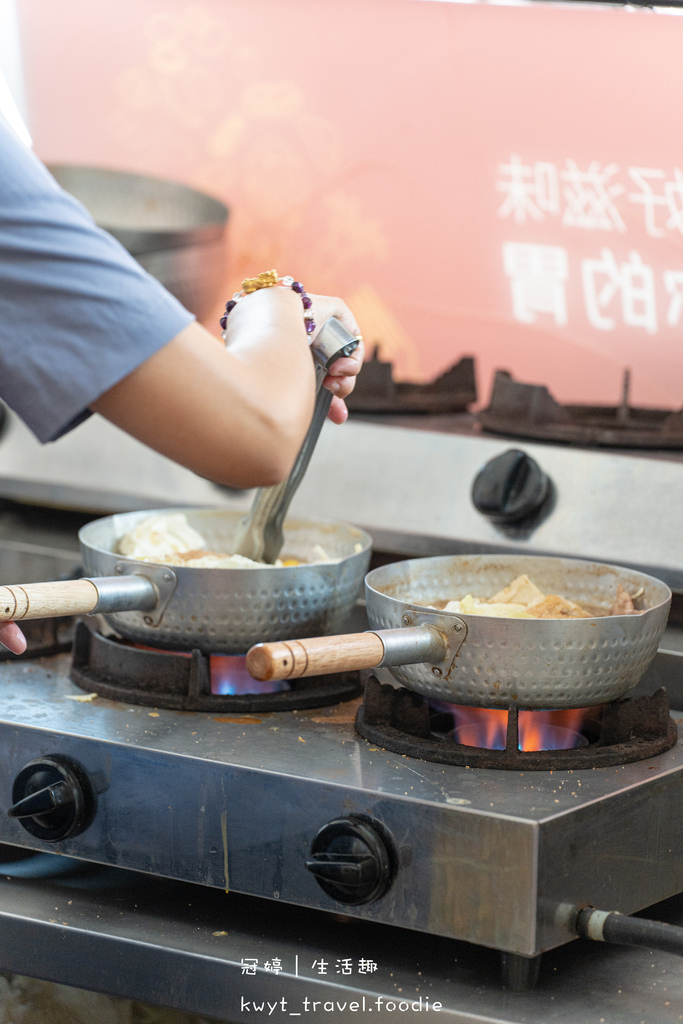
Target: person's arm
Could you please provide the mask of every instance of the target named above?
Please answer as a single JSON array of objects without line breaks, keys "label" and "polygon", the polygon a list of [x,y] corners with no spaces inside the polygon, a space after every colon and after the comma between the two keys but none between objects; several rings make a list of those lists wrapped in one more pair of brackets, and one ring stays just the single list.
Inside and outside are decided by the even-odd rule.
[{"label": "person's arm", "polygon": [[[257,290],[233,309],[228,322],[228,348],[224,348],[208,331],[194,322],[91,405],[92,409],[151,447],[205,477],[230,486],[243,487],[270,485],[281,481],[289,471],[309,426],[314,402],[314,367],[304,326],[299,296],[284,287]],[[336,362],[325,383],[335,395],[330,417],[339,424],[347,417],[343,399],[351,390],[363,359],[362,344],[353,356]],[[315,320],[319,328],[329,316],[336,315],[354,335],[360,332],[348,308],[340,300],[312,295]]]},{"label": "person's arm", "polygon": [[[298,296],[287,289],[275,288],[256,292],[231,312],[227,350],[207,330],[193,322],[92,404],[92,408],[146,444],[200,474],[218,482],[238,487],[265,486],[281,481],[289,471],[309,426],[314,402],[314,369]],[[363,341],[352,356],[336,361],[324,383],[334,394],[329,418],[342,424],[348,415],[343,400],[352,390],[363,360]],[[352,334],[360,333],[351,312],[340,299],[312,296],[318,329],[331,316],[336,316]],[[17,655],[26,650],[26,640],[16,623],[0,623],[0,643]]]}]

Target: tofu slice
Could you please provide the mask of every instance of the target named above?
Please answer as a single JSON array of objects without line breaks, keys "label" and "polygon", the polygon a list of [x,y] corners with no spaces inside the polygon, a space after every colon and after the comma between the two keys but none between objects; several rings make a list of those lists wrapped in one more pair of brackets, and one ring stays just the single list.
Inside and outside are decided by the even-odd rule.
[{"label": "tofu slice", "polygon": [[536,601],[542,600],[544,596],[543,592],[529,579],[528,575],[524,574],[519,576],[506,587],[489,599],[487,603],[496,604],[511,604],[528,605]]}]

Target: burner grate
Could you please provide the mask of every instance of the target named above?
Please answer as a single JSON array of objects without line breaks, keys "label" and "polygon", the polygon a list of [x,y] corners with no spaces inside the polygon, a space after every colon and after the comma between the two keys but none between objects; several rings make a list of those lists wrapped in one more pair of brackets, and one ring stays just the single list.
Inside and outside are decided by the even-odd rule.
[{"label": "burner grate", "polygon": [[436,734],[437,721],[441,713],[432,709],[425,698],[407,689],[381,683],[372,675],[366,682],[365,697],[356,717],[356,730],[366,739],[394,752],[426,760],[462,766],[514,770],[570,770],[617,765],[647,759],[670,749],[677,741],[677,726],[669,714],[669,703],[664,687],[650,696],[616,700],[604,706],[598,737],[586,745],[571,749],[528,751],[518,750],[518,709],[515,704],[510,707],[505,750],[498,750],[462,745]]},{"label": "burner grate", "polygon": [[489,406],[478,414],[482,429],[493,433],[553,442],[598,446],[678,450],[683,449],[683,409],[675,410],[634,407],[629,401],[630,373],[625,371],[621,404],[613,406],[566,405],[558,403],[546,386],[515,381],[507,371],[497,371]]},{"label": "burner grate", "polygon": [[382,361],[377,345],[369,360],[365,362],[363,374],[358,377],[353,391],[346,400],[350,413],[400,413],[433,414],[463,411],[477,399],[474,358],[463,357],[437,378],[429,383],[415,383],[393,380],[393,363]]},{"label": "burner grate", "polygon": [[133,647],[113,638],[104,636],[84,621],[79,621],[76,630],[70,678],[81,688],[113,700],[146,706],[188,711],[236,711],[247,713],[314,708],[350,700],[359,695],[362,690],[358,672],[351,672],[317,678],[313,677],[292,681],[288,690],[266,693],[212,693],[210,656],[196,650],[184,654]]}]

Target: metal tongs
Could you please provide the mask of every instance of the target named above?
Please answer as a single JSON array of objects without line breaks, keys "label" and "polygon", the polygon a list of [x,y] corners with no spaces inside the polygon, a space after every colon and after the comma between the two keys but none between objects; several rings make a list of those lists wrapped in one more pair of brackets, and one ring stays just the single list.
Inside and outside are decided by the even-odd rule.
[{"label": "metal tongs", "polygon": [[322,386],[330,366],[339,358],[351,355],[360,343],[334,316],[325,322],[311,346],[316,372],[316,400],[311,424],[288,477],[278,485],[259,489],[249,512],[240,525],[236,536],[235,553],[256,561],[272,564],[276,561],[283,544],[283,523],[291,501],[302,480],[330,407],[333,394]]}]

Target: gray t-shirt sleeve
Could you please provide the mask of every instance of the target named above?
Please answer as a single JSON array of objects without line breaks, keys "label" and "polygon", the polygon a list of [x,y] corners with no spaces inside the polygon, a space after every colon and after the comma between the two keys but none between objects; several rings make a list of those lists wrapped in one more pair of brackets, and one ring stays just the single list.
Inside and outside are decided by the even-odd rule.
[{"label": "gray t-shirt sleeve", "polygon": [[115,239],[97,227],[83,206],[62,190],[35,156],[22,145],[0,119],[0,396],[43,442],[53,440],[88,417],[88,406],[172,339],[194,317],[152,277],[146,273]]}]

